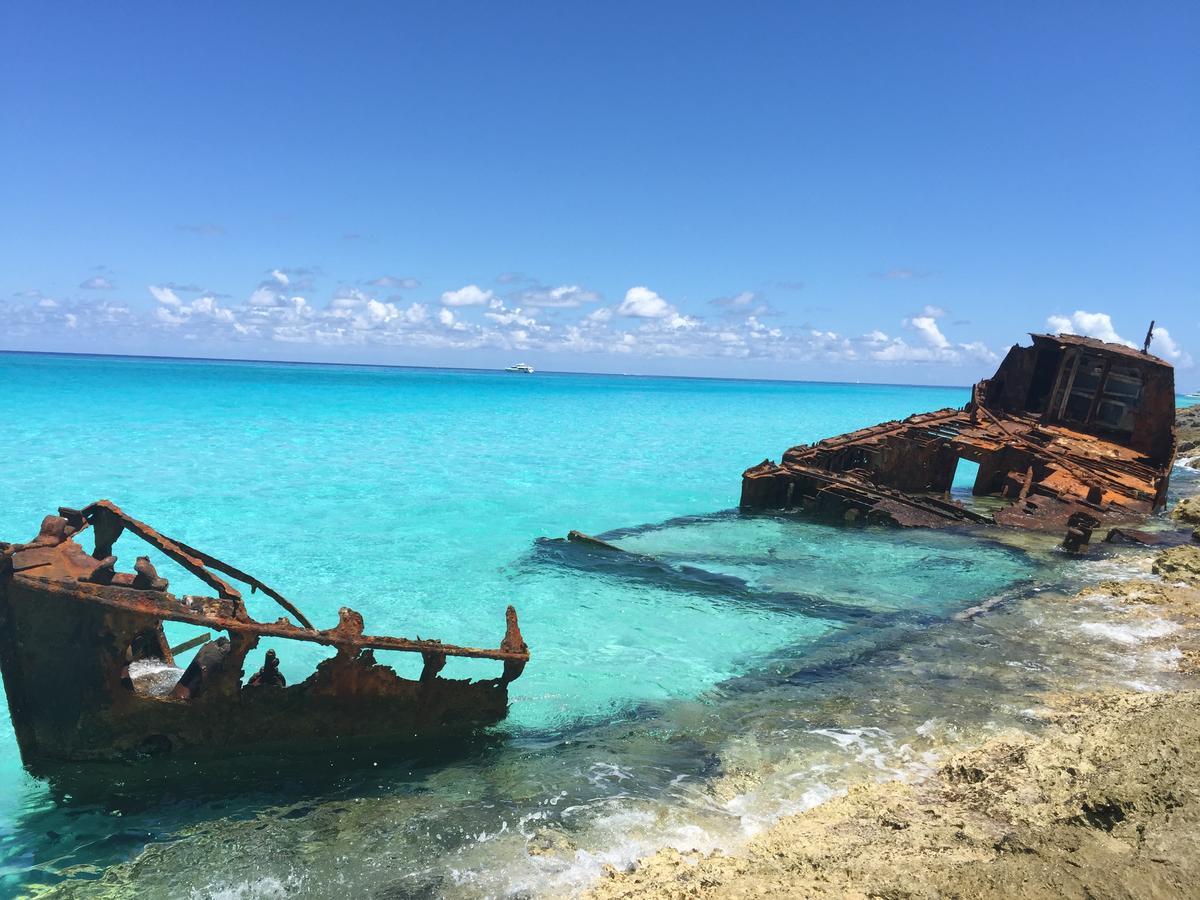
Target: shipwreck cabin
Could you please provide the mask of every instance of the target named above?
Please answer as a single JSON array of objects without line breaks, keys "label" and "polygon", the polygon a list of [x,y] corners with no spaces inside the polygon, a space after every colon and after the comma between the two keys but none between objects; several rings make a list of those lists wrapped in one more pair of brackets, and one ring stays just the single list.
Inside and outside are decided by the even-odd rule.
[{"label": "shipwreck cabin", "polygon": [[[743,473],[741,508],[803,510],[831,519],[909,526],[938,526],[986,522],[1052,531],[1074,528],[1087,534],[1098,524],[1132,522],[1162,507],[1175,450],[1173,366],[1146,352],[1081,336],[1033,334],[1031,347],[1013,346],[992,378],[976,384],[966,407],[920,414],[787,450],[779,464],[767,460]],[[979,466],[971,493],[1004,501],[990,514],[950,500],[949,494],[958,466],[963,459]]]},{"label": "shipwreck cabin", "polygon": [[1140,451],[1152,463],[1169,464],[1173,457],[1175,396],[1173,367],[1165,360],[1127,347],[1080,336],[1034,334],[1032,347],[1013,346],[988,385],[985,405],[997,412],[1034,415],[1044,424],[1058,423],[1107,441]]}]

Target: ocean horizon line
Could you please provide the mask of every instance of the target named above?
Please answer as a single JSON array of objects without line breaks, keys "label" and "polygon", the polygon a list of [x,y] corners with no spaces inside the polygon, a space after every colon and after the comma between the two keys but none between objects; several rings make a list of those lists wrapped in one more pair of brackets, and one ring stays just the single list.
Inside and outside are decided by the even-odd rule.
[{"label": "ocean horizon line", "polygon": [[[501,368],[462,366],[441,366],[389,363],[348,362],[262,359],[247,357],[178,356],[174,355],[0,349],[0,355],[6,355],[109,359],[206,363],[244,363],[285,366],[322,366],[326,367],[493,373],[506,371]],[[920,384],[905,382],[847,381],[813,379],[653,374],[632,372],[626,373],[539,369],[536,374],[622,378],[636,377],[656,379],[791,384],[942,389],[971,389],[969,384]]]}]

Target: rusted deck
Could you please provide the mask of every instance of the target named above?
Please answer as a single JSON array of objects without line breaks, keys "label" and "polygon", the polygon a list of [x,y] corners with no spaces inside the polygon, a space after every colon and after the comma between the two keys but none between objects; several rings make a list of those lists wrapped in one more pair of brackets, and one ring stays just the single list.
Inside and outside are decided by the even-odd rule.
[{"label": "rusted deck", "polygon": [[[58,516],[46,516],[37,538],[26,544],[0,545],[0,667],[23,760],[120,758],[176,752],[228,755],[251,747],[281,747],[293,752],[358,742],[373,745],[433,734],[464,732],[502,719],[507,711],[507,685],[519,676],[529,659],[513,607],[507,607],[505,636],[497,649],[485,649],[366,633],[361,615],[342,607],[335,627],[321,630],[277,591],[226,563],[160,533],[104,500],[80,510],[61,508]],[[320,644],[338,649],[309,678],[291,687],[285,684],[273,652],[261,671],[243,683],[245,658],[263,637]],[[143,539],[211,587],[217,596],[174,596],[146,557],[139,557],[132,572],[118,572],[111,548],[125,530]],[[204,642],[186,669],[179,668],[161,627],[165,621],[185,623],[224,633],[219,639]],[[501,677],[478,681],[443,679],[439,674],[448,657],[491,659],[503,664]],[[240,592],[215,571],[270,596],[294,620],[258,621],[249,615]],[[404,679],[374,659],[376,650],[421,653],[424,664],[419,680]],[[96,541],[89,555],[76,539],[89,528]],[[159,672],[155,679],[137,677],[146,669]]]},{"label": "rusted deck", "polygon": [[[1145,353],[1076,336],[1034,335],[1034,347],[1014,346],[994,377],[974,387],[972,401],[962,409],[944,409],[870,427],[788,450],[778,464],[767,460],[743,473],[741,506],[750,509],[797,509],[848,522],[925,526],[990,523],[1062,532],[1070,528],[1087,532],[1100,523],[1125,523],[1142,518],[1164,505],[1174,450],[1174,375],[1169,363]],[[951,501],[948,494],[960,459],[979,464],[972,494],[1009,501],[990,516]]]}]

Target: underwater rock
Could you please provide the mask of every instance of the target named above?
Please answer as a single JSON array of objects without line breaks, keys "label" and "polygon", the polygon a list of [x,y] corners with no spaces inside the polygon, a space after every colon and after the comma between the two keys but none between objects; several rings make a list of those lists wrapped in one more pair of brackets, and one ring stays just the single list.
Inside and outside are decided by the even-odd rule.
[{"label": "underwater rock", "polygon": [[574,854],[577,848],[573,841],[562,831],[552,828],[541,828],[529,840],[527,844],[527,852],[532,856],[569,856]]}]

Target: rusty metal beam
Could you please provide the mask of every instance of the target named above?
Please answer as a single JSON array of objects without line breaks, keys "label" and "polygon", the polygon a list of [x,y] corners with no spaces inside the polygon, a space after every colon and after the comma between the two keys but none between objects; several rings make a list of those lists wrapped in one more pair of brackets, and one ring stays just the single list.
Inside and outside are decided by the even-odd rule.
[{"label": "rusty metal beam", "polygon": [[197,550],[182,542],[165,536],[148,525],[132,517],[111,501],[99,500],[83,510],[85,517],[90,513],[94,517],[100,509],[107,515],[112,516],[126,528],[170,557],[217,591],[220,597],[243,603],[240,592],[222,580],[208,572],[206,567],[210,567],[230,576],[267,595],[298,620],[307,629],[316,630],[306,616],[286,598],[256,578],[202,551]]},{"label": "rusty metal beam", "polygon": [[161,534],[150,526],[130,516],[109,500],[99,500],[85,508],[83,512],[94,529],[100,530],[96,520],[103,518],[111,518],[169,557],[216,591],[221,598],[232,601],[239,606],[243,606],[240,592],[223,580],[209,572],[201,561],[187,552],[171,539]]},{"label": "rusty metal beam", "polygon": [[[518,631],[509,649],[484,649],[445,644],[440,641],[366,635],[361,632],[362,619],[355,611],[342,608],[338,627],[324,630],[309,630],[286,623],[266,623],[209,612],[196,611],[172,596],[81,582],[68,589],[55,579],[39,577],[35,570],[22,577],[44,582],[44,589],[59,593],[77,602],[154,617],[161,620],[179,622],[241,634],[304,641],[351,651],[370,649],[422,653],[439,653],[449,656],[487,659],[525,663],[531,657]],[[509,605],[506,615],[508,621],[507,638],[517,626],[516,611]]]},{"label": "rusty metal beam", "polygon": [[316,630],[306,616],[289,601],[280,594],[256,578],[202,551],[197,550],[179,541],[174,541],[178,547],[206,565],[232,577],[250,586],[252,591],[256,590],[260,591],[277,602],[281,607],[294,616],[306,628],[310,630]]}]

